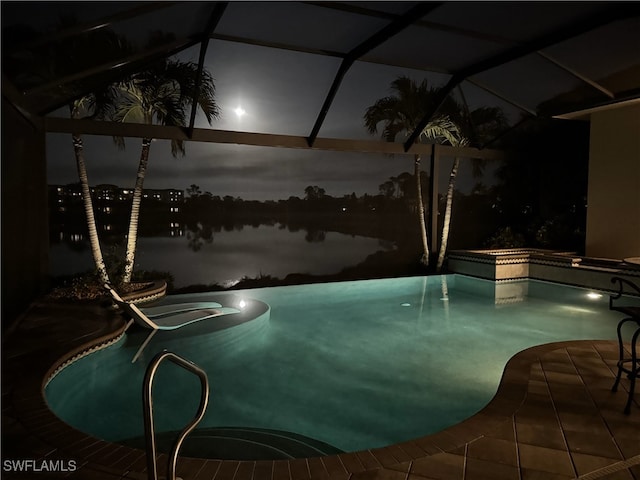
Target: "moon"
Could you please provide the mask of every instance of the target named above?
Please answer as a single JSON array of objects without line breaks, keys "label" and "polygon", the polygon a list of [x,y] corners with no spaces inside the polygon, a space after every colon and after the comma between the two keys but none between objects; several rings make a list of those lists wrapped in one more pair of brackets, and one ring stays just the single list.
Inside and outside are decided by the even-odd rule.
[{"label": "moon", "polygon": [[234,111],[239,119],[240,118],[246,114],[246,111],[240,106],[239,106],[234,109]]}]

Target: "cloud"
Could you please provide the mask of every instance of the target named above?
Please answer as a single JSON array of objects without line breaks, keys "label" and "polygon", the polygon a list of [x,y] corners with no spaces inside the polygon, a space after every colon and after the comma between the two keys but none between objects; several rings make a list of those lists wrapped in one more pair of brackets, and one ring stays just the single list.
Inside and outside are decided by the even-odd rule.
[{"label": "cloud", "polygon": [[[391,158],[382,155],[289,149],[222,144],[186,142],[186,156],[173,158],[170,153],[170,141],[159,140],[152,143],[149,165],[145,184],[147,188],[186,188],[193,183],[217,195],[239,196],[246,199],[281,199],[293,195],[302,196],[307,185],[318,185],[332,195],[377,193],[379,185],[389,178],[411,168],[411,161],[402,156]],[[340,63],[339,59],[318,55],[310,55],[213,40],[208,48],[207,65],[215,80],[217,100],[222,110],[221,118],[213,122],[212,128],[254,132],[309,136]],[[385,94],[393,75],[391,70],[357,62],[347,76],[323,126],[320,135],[344,138],[370,138],[361,122],[364,109]],[[109,183],[124,186],[133,186],[140,153],[140,139],[128,139],[125,151],[119,151],[109,137],[85,136],[85,150],[90,184]],[[78,181],[70,135],[62,134],[48,134],[47,149],[49,183],[67,183]],[[241,104],[248,114],[239,119],[232,110]],[[196,127],[210,128],[202,115],[198,115]]]},{"label": "cloud", "polygon": [[[410,169],[410,164],[404,156],[394,157],[373,154],[317,151],[205,143],[187,142],[185,157],[172,158],[168,141],[160,140],[152,143],[148,168],[145,184],[146,188],[176,188],[185,189],[192,184],[198,184],[203,191],[209,191],[215,195],[229,195],[246,199],[285,199],[292,195],[303,196],[305,186],[318,185],[334,196],[341,196],[355,191],[359,195],[366,193],[373,194],[377,193],[379,185],[389,177]],[[109,137],[86,136],[84,140],[87,168],[91,184],[109,183],[128,187],[134,185],[140,150],[139,140],[130,138],[124,151],[118,150]],[[63,184],[78,181],[70,135],[49,134],[47,140],[49,184]]]}]

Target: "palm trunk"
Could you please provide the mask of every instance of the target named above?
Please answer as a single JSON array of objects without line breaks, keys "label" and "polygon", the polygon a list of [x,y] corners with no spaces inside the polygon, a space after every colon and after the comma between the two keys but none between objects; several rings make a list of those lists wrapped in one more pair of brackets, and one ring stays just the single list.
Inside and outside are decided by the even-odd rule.
[{"label": "palm trunk", "polygon": [[127,239],[127,246],[125,260],[125,268],[123,278],[123,283],[130,283],[131,281],[135,259],[140,208],[142,199],[143,185],[148,163],[151,139],[144,138],[142,144],[142,148],[132,202],[131,214]]},{"label": "palm trunk", "polygon": [[72,134],[73,143],[77,169],[78,175],[81,185],[82,197],[85,211],[91,249],[97,273],[102,283],[110,283],[104,260],[102,254],[98,236],[88,181],[88,175],[87,175],[82,138],[76,134]]},{"label": "palm trunk", "polygon": [[416,180],[416,184],[417,208],[420,225],[420,230],[423,247],[423,254],[420,262],[426,267],[429,265],[429,251],[428,242],[425,219],[424,216],[424,208],[421,185],[420,164],[421,159],[419,154],[414,156],[414,173]]},{"label": "palm trunk", "polygon": [[446,253],[449,234],[453,200],[454,188],[459,166],[459,159],[457,156],[454,160],[450,174],[446,200],[446,204],[443,224],[441,242],[436,268],[437,272],[440,272],[443,264]]}]

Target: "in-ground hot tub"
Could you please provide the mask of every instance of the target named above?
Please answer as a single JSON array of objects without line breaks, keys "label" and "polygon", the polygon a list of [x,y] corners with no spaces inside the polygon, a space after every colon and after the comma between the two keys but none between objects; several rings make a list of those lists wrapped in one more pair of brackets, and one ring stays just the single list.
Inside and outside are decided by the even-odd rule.
[{"label": "in-ground hot tub", "polygon": [[[498,285],[526,279],[534,279],[593,289],[608,291],[616,291],[618,287],[610,281],[615,276],[640,284],[640,266],[623,260],[595,258],[580,256],[573,252],[556,251],[552,250],[519,248],[519,249],[473,250],[457,250],[449,252],[448,261],[448,270],[453,272],[496,281]],[[635,296],[635,291],[624,291]]]}]

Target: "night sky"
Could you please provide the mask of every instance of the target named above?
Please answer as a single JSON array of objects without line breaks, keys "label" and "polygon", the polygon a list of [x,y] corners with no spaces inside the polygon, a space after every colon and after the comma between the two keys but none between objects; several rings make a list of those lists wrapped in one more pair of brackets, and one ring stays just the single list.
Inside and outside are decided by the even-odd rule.
[{"label": "night sky", "polygon": [[[389,94],[390,83],[403,74],[420,83],[426,77],[432,86],[444,86],[450,76],[425,70],[456,71],[511,47],[534,40],[579,18],[600,12],[601,2],[446,2],[429,13],[426,18],[445,29],[411,26],[364,55],[365,60],[420,66],[423,71],[356,61],[344,78],[318,136],[326,138],[372,139],[363,126],[363,112],[377,100]],[[331,196],[377,194],[379,185],[391,177],[413,169],[412,156],[400,155],[393,158],[382,155],[326,152],[187,142],[185,158],[172,159],[167,141],[154,142],[145,187],[186,189],[194,183],[215,195],[264,200],[303,196],[307,185],[318,185]],[[216,40],[210,40],[205,64],[214,77],[221,117],[210,126],[217,129],[303,136],[309,135],[341,62],[337,57]],[[472,76],[473,81],[513,101],[513,105],[465,81],[461,86],[470,110],[485,106],[502,108],[512,125],[524,114],[517,104],[533,112],[544,101],[585,86],[572,70],[596,80],[637,69],[638,18],[631,18],[621,22],[615,22],[543,49],[554,62],[533,53]],[[228,35],[325,51],[349,51],[387,25],[389,21],[374,15],[359,15],[300,2],[230,2],[215,30],[215,35]],[[212,10],[207,2],[167,2],[165,7],[118,21],[108,27],[142,49],[154,31],[182,39],[202,30]],[[45,32],[56,30],[63,15],[75,15],[79,21],[96,20],[129,8],[128,2],[37,2],[37,15],[33,15],[34,2],[2,2],[2,27],[25,22]],[[111,183],[124,187],[133,185],[141,141],[130,138],[125,152],[119,152],[108,137],[85,137],[90,184]],[[69,134],[48,134],[47,148],[49,184],[62,184],[78,181]],[[401,14],[411,5],[403,2],[376,2],[380,11]],[[465,192],[476,182],[464,164],[459,174],[458,187]],[[178,54],[178,59],[198,62],[199,45]],[[447,185],[447,161],[441,167],[440,185]],[[476,36],[454,35],[458,29],[475,31]],[[206,122],[199,116],[195,127],[207,128]],[[234,111],[240,107],[246,113],[240,118]],[[461,93],[456,89],[453,93],[461,101]],[[68,115],[64,109],[53,115]]]},{"label": "night sky", "polygon": [[[333,196],[377,194],[379,185],[392,176],[413,171],[413,157],[409,155],[388,156],[383,154],[331,152],[192,142],[187,143],[185,157],[172,158],[168,141],[159,140],[152,143],[149,167],[145,181],[145,188],[170,188],[187,189],[192,183],[214,195],[240,197],[246,200],[286,199],[291,196],[303,197],[306,185],[317,185]],[[206,63],[215,80],[217,101],[221,109],[221,117],[212,123],[211,128],[240,131],[308,136],[340,62],[334,58],[212,40],[209,45]],[[418,71],[360,62],[356,62],[345,78],[320,132],[319,137],[339,138],[378,139],[366,131],[363,121],[364,110],[378,99],[389,94],[389,84],[400,75],[407,75],[419,82],[426,77],[432,85],[442,85],[448,78],[443,75]],[[129,188],[134,184],[141,141],[129,138],[124,151],[118,151],[110,137],[85,136],[85,151],[90,184],[110,183]],[[47,138],[48,180],[50,184],[64,184],[78,181],[70,135],[49,133]],[[467,190],[475,182],[463,167],[458,185]],[[199,49],[194,48],[180,54],[177,58],[197,62]],[[496,100],[477,92],[470,100],[477,106]],[[208,124],[202,115],[198,115],[196,127],[207,128]],[[238,116],[235,111],[240,106],[246,114]],[[448,172],[443,171],[442,184],[444,188]],[[68,115],[63,108],[54,115]]]},{"label": "night sky", "polygon": [[[158,140],[152,144],[149,168],[145,182],[145,188],[188,188],[192,183],[214,195],[240,197],[246,200],[276,200],[296,196],[303,197],[306,185],[317,185],[325,189],[328,195],[340,196],[354,192],[358,195],[378,193],[378,186],[392,176],[413,171],[413,158],[410,154],[392,157],[382,154],[333,152],[193,142],[186,143],[186,156],[173,159],[168,141]],[[208,49],[207,64],[215,79],[217,100],[221,108],[221,117],[212,123],[211,128],[253,132],[306,136],[310,133],[334,74],[336,60],[328,57],[314,56],[257,47],[249,47],[221,41],[212,41]],[[408,74],[420,82],[425,73],[402,69],[359,63],[346,78],[320,133],[320,137],[377,139],[366,132],[362,118],[367,107],[389,93],[388,86],[397,75]],[[90,184],[110,183],[126,187],[134,184],[141,141],[128,138],[125,151],[118,151],[110,137],[85,136],[85,151]],[[69,134],[47,134],[48,180],[50,184],[63,184],[77,181],[71,138]],[[197,60],[197,49],[179,56],[185,60]],[[199,114],[195,127],[208,128],[206,120]],[[246,112],[239,117],[235,111],[239,106]],[[432,75],[433,81],[442,82],[441,75]],[[67,114],[63,109],[55,115]]]},{"label": "night sky", "polygon": [[[304,197],[304,188],[309,185],[317,185],[325,189],[328,195],[340,196],[354,192],[359,196],[365,193],[378,194],[378,186],[390,177],[412,169],[411,159],[397,157],[393,158],[368,154],[350,154],[203,143],[188,143],[186,157],[172,158],[168,141],[158,140],[152,144],[149,168],[145,182],[145,188],[174,188],[185,189],[192,184],[198,184],[202,191],[209,191],[214,195],[240,197],[246,200],[286,199],[290,196]],[[131,188],[135,180],[140,143],[137,139],[130,139],[124,152],[118,151],[109,138],[85,137],[85,147],[90,184],[109,183]],[[77,181],[77,177],[70,136],[65,134],[48,134],[48,180],[50,184],[65,184]]]}]

